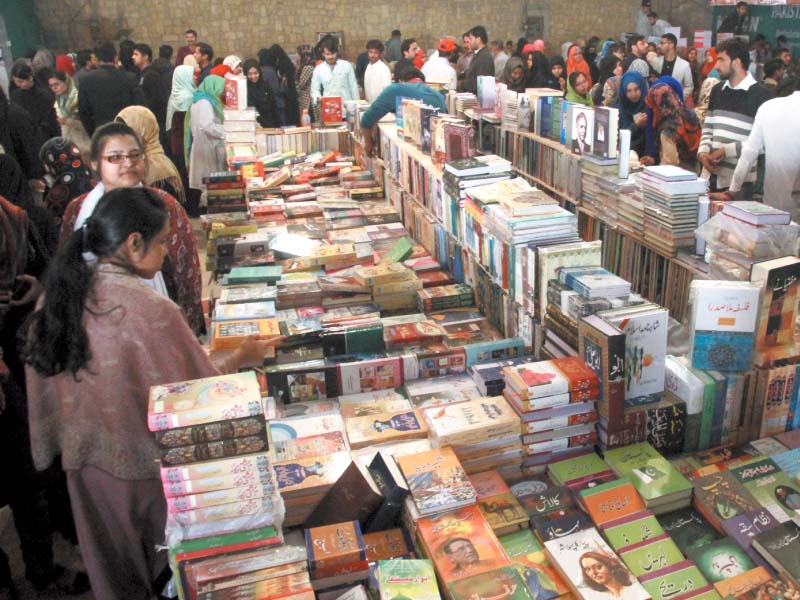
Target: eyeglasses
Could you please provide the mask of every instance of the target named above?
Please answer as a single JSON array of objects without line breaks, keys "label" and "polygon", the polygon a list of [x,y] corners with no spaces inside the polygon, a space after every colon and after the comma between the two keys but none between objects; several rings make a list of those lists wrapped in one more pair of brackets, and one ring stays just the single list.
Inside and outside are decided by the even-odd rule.
[{"label": "eyeglasses", "polygon": [[136,150],[138,151],[133,151],[127,154],[121,153],[106,155],[102,157],[104,160],[112,164],[120,164],[127,160],[128,160],[132,163],[137,163],[145,158],[144,152]]}]

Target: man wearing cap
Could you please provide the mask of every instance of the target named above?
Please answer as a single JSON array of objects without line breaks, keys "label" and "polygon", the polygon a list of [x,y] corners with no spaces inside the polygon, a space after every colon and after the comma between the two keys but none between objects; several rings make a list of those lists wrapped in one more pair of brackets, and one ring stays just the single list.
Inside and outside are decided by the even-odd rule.
[{"label": "man wearing cap", "polygon": [[642,0],[640,10],[637,11],[635,23],[635,32],[646,39],[653,35],[652,31],[652,27],[648,19],[648,15],[652,12],[651,0]]},{"label": "man wearing cap", "polygon": [[434,54],[423,66],[421,70],[425,77],[426,82],[433,83],[442,83],[447,90],[456,90],[457,84],[457,73],[450,63],[450,58],[457,49],[457,45],[452,39],[446,38],[442,38],[439,42],[437,48],[437,54]]},{"label": "man wearing cap", "polygon": [[383,44],[378,40],[369,40],[366,46],[368,61],[369,61],[364,74],[364,86],[365,98],[368,103],[372,103],[385,88],[391,84],[392,75],[389,68],[381,59],[384,48]]}]

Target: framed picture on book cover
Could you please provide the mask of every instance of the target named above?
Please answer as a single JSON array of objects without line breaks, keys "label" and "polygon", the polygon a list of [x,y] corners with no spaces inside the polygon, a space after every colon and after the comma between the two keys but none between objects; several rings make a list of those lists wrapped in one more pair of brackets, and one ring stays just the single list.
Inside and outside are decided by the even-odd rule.
[{"label": "framed picture on book cover", "polygon": [[572,143],[571,147],[573,152],[580,154],[587,154],[592,152],[593,146],[594,112],[591,108],[585,109],[574,107],[572,113]]},{"label": "framed picture on book cover", "polygon": [[341,57],[344,53],[344,35],[342,31],[334,31],[330,32],[316,32],[316,41],[318,42],[322,40],[325,36],[332,36],[337,40],[339,49],[338,54]]}]

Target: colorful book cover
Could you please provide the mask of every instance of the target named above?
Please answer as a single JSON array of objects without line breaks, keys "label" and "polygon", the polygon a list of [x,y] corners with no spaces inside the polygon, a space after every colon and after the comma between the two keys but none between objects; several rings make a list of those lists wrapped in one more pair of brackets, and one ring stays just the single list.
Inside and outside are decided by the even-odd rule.
[{"label": "colorful book cover", "polygon": [[475,598],[503,598],[507,600],[535,600],[533,596],[517,570],[512,565],[465,578],[448,585],[448,590],[451,600],[471,600]]},{"label": "colorful book cover", "polygon": [[156,431],[231,419],[262,415],[264,411],[259,386],[254,371],[162,385],[152,386],[150,390],[148,410],[148,425],[151,431]]},{"label": "colorful book cover", "polygon": [[694,505],[702,515],[719,530],[721,530],[721,521],[759,508],[759,503],[749,490],[729,471],[719,471],[694,480]]},{"label": "colorful book cover", "polygon": [[622,426],[625,395],[625,334],[614,326],[604,321],[596,315],[590,315],[581,319],[578,324],[579,355],[599,377],[601,394],[597,401],[598,412],[606,418],[608,431],[613,431]]},{"label": "colorful book cover", "polygon": [[426,438],[428,434],[427,424],[418,411],[410,410],[393,413],[383,413],[361,417],[350,418],[345,421],[349,441],[351,448],[357,449],[371,444],[400,441],[404,440]]},{"label": "colorful book cover", "polygon": [[358,521],[353,521],[317,527],[305,530],[305,536],[309,567],[310,572],[320,569],[362,561],[366,559],[363,536]]},{"label": "colorful book cover", "polygon": [[517,527],[527,525],[529,518],[526,512],[512,493],[508,492],[486,497],[478,497],[478,506],[493,530],[501,532],[509,528]]},{"label": "colorful book cover", "polygon": [[622,548],[617,551],[622,560],[636,577],[641,577],[676,564],[684,560],[683,554],[667,533],[653,538]]},{"label": "colorful book cover", "polygon": [[533,491],[522,494],[517,494],[518,499],[529,516],[542,516],[553,512],[573,509],[577,506],[573,496],[569,488],[565,486],[555,486],[539,492]]},{"label": "colorful book cover", "polygon": [[766,562],[752,547],[752,540],[756,535],[774,528],[781,524],[772,515],[769,511],[764,508],[737,516],[722,522],[722,527],[726,534],[736,540],[738,544],[742,547],[756,564],[762,566],[767,566]]},{"label": "colorful book cover", "polygon": [[379,560],[377,578],[381,600],[395,600],[399,598],[410,598],[422,600],[439,600],[440,596],[435,574],[431,560],[410,560],[396,559],[394,560]]},{"label": "colorful book cover", "polygon": [[398,528],[363,534],[365,549],[368,561],[371,563],[381,560],[386,560],[398,558],[409,558],[413,557],[414,552],[407,534],[404,529]]},{"label": "colorful book cover", "polygon": [[525,529],[498,538],[509,557],[513,565],[522,577],[527,588],[534,600],[550,600],[569,593],[569,588],[559,574],[551,565],[542,546],[530,530]]},{"label": "colorful book cover", "polygon": [[[686,560],[661,570],[647,575],[640,578],[641,583],[654,600],[687,600],[691,598],[709,600],[718,596],[715,592],[713,587],[706,579],[701,571],[690,560]],[[707,597],[710,592],[712,596]]]},{"label": "colorful book cover", "polygon": [[[273,443],[300,439],[325,433],[346,431],[344,420],[337,414],[305,414],[309,411],[305,410],[295,417],[272,420],[269,424],[270,435]],[[290,404],[284,408],[289,409],[296,405]],[[308,403],[305,408],[309,406],[317,403]],[[304,418],[295,418],[300,415]]]},{"label": "colorful book cover", "polygon": [[281,337],[280,322],[275,318],[263,319],[239,320],[224,321],[213,324],[211,346],[213,350],[229,350],[237,348],[245,338],[255,335],[262,338]]},{"label": "colorful book cover", "polygon": [[432,438],[438,440],[440,444],[465,444],[474,443],[476,439],[497,439],[520,432],[519,417],[502,396],[484,397],[478,399],[425,409],[423,415],[430,428]]},{"label": "colorful book cover", "polygon": [[771,458],[765,457],[745,464],[732,467],[730,471],[737,480],[749,491],[762,507],[766,508],[778,522],[784,522],[800,515],[800,493],[797,485],[793,483]]},{"label": "colorful book cover", "polygon": [[544,545],[551,563],[556,567],[578,595],[585,600],[606,600],[613,597],[625,598],[625,600],[649,600],[650,594],[646,591],[594,528],[590,528],[563,538],[547,541]]},{"label": "colorful book cover", "polygon": [[276,462],[274,467],[279,488],[282,495],[315,490],[328,487],[335,483],[349,465],[351,460],[348,452],[341,452],[330,455]]},{"label": "colorful book cover", "polygon": [[629,477],[637,490],[646,502],[675,494],[691,495],[692,484],[687,480],[660,454],[649,443],[641,443],[606,451],[604,460],[620,475]]},{"label": "colorful book cover", "polygon": [[[417,508],[421,514],[425,515],[475,502],[476,498],[474,489],[452,448],[446,447],[416,454],[396,457],[396,461],[405,478]],[[485,522],[482,516],[480,521]]]},{"label": "colorful book cover", "polygon": [[733,538],[725,537],[700,547],[692,549],[687,552],[688,558],[694,561],[697,566],[709,582],[713,584],[738,575],[757,567],[740,545]]},{"label": "colorful book cover", "polygon": [[583,510],[576,509],[552,512],[542,516],[539,515],[531,517],[531,528],[536,534],[541,541],[551,540],[569,536],[578,531],[592,528],[593,524],[589,517]]},{"label": "colorful book cover", "polygon": [[691,548],[699,547],[714,541],[722,537],[714,527],[692,508],[685,508],[658,516],[658,520],[665,533],[669,534],[684,554]]},{"label": "colorful book cover", "polygon": [[615,551],[655,538],[664,534],[664,530],[653,513],[649,511],[643,511],[606,523],[602,528],[602,532],[605,538]]},{"label": "colorful book cover", "polygon": [[470,482],[475,490],[477,499],[479,500],[489,497],[510,492],[509,488],[500,474],[493,470],[468,475]]},{"label": "colorful book cover", "polygon": [[548,473],[553,481],[560,485],[564,485],[576,492],[595,484],[609,481],[609,477],[616,478],[606,462],[593,451],[580,456],[548,463]]},{"label": "colorful book cover", "polygon": [[785,588],[785,583],[778,579],[773,579],[771,574],[765,567],[757,567],[740,575],[717,582],[714,586],[717,592],[726,600],[764,600],[775,597],[781,588]]},{"label": "colorful book cover", "polygon": [[759,287],[748,282],[725,281],[725,282],[696,280],[691,282],[689,295],[690,305],[690,326],[692,330],[690,354],[692,367],[703,369],[714,369],[724,371],[744,371],[750,368],[757,319],[759,311]]},{"label": "colorful book cover", "polygon": [[795,346],[793,332],[797,314],[798,290],[800,279],[800,261],[795,257],[787,257],[752,264],[750,281],[759,285],[763,291],[760,307],[755,345],[759,364],[782,357],[781,348],[787,348],[794,350]]},{"label": "colorful book cover", "polygon": [[477,506],[467,506],[438,516],[420,519],[417,523],[418,535],[428,555],[433,561],[440,580],[446,584],[467,577],[511,565],[508,557]]},{"label": "colorful book cover", "polygon": [[276,461],[285,461],[296,459],[330,455],[334,453],[350,451],[344,432],[332,431],[309,437],[273,442],[271,450],[275,457]]},{"label": "colorful book cover", "polygon": [[626,477],[581,491],[579,495],[587,511],[596,525],[601,525],[620,518],[645,510],[645,505],[641,497],[629,479]]}]

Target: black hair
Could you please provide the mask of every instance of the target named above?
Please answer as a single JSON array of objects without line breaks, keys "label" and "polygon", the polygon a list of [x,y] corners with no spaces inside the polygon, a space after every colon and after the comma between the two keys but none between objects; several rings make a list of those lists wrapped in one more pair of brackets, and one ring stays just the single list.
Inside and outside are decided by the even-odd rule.
[{"label": "black hair", "polygon": [[100,41],[95,44],[93,52],[99,61],[105,63],[113,63],[116,57],[116,50],[112,42],[104,41]]},{"label": "black hair", "polygon": [[327,50],[331,53],[339,53],[339,47],[338,40],[334,36],[330,35],[326,35],[319,41],[318,46],[321,55],[323,49]]},{"label": "black hair", "polygon": [[675,35],[671,33],[663,33],[661,37],[662,40],[666,40],[668,41],[675,46],[677,46],[677,39]]},{"label": "black hair", "polygon": [[401,46],[401,50],[404,54],[410,49],[411,45],[415,43],[417,39],[413,38],[407,38],[402,41]]},{"label": "black hair", "polygon": [[774,58],[767,61],[764,65],[764,73],[765,77],[772,78],[777,72],[785,67],[785,66],[782,60],[778,58]]},{"label": "black hair", "polygon": [[394,30],[392,30],[391,35],[393,37],[401,37],[402,34],[400,30],[396,29]]},{"label": "black hair", "polygon": [[187,29],[184,33],[184,35],[191,34],[193,34],[196,38],[198,34],[196,31],[192,29]]},{"label": "black hair", "polygon": [[82,227],[72,233],[53,259],[44,277],[45,291],[43,306],[32,317],[29,342],[25,354],[25,360],[37,371],[46,376],[68,373],[77,378],[77,373],[91,361],[91,351],[87,334],[83,324],[84,309],[91,310],[85,306],[90,296],[94,278],[94,269],[84,260],[83,253],[90,252],[99,258],[111,257],[132,233],[140,233],[146,247],[162,229],[169,218],[164,202],[156,193],[146,188],[133,187],[113,190],[102,197],[93,213]]},{"label": "black hair", "polygon": [[397,66],[394,73],[396,81],[401,82],[405,82],[414,79],[419,79],[425,82],[425,77],[423,73],[412,65],[407,63],[397,64]]},{"label": "black hair", "polygon": [[791,53],[791,51],[787,48],[776,48],[773,52],[773,58],[778,58],[785,53]]},{"label": "black hair", "polygon": [[737,8],[741,6],[748,6],[749,4],[749,3],[743,0],[740,0],[742,1],[737,2],[736,6]]},{"label": "black hair", "polygon": [[485,46],[488,42],[488,35],[487,31],[485,27],[481,25],[477,25],[470,30],[468,33],[474,37],[481,39]]},{"label": "black hair", "polygon": [[495,40],[491,42],[491,46],[499,50],[503,50],[505,47],[505,43],[501,40]]},{"label": "black hair", "polygon": [[208,44],[204,42],[198,42],[197,45],[198,50],[201,56],[206,54],[210,63],[214,59],[214,51],[212,47]]},{"label": "black hair", "polygon": [[79,68],[85,68],[90,61],[93,53],[91,49],[84,49],[77,52],[76,59],[76,63]]},{"label": "black hair", "polygon": [[586,76],[583,72],[576,70],[569,74],[568,79],[570,86],[577,92],[575,89],[577,80],[581,76]]},{"label": "black hair", "polygon": [[14,62],[12,67],[10,75],[16,78],[25,80],[29,79],[33,77],[33,70],[31,66],[27,60],[23,59],[19,59]]},{"label": "black hair", "polygon": [[143,150],[143,145],[139,137],[134,130],[125,123],[115,121],[106,124],[98,128],[94,133],[91,140],[90,157],[92,161],[99,161],[107,140],[112,137],[119,136],[130,136],[134,138],[139,146],[140,150]]},{"label": "black hair", "polygon": [[627,42],[627,46],[629,50],[636,46],[639,42],[645,40],[644,36],[636,34],[628,38]]},{"label": "black hair", "polygon": [[719,43],[716,48],[718,54],[723,52],[726,53],[732,62],[739,58],[742,68],[747,70],[750,64],[750,56],[748,44],[737,38],[730,38]]},{"label": "black hair", "polygon": [[48,79],[53,78],[57,79],[63,83],[66,83],[68,77],[67,73],[61,70],[55,70],[49,75]]},{"label": "black hair", "polygon": [[243,75],[247,76],[250,69],[254,68],[258,71],[259,75],[259,81],[263,80],[260,67],[259,61],[251,58],[244,61],[243,68]]},{"label": "black hair", "polygon": [[159,46],[158,54],[159,52],[159,58],[170,60],[173,54],[173,50],[172,45],[164,44]]},{"label": "black hair", "polygon": [[379,40],[375,39],[372,39],[367,42],[366,47],[367,50],[373,49],[383,53],[384,47],[383,43]]},{"label": "black hair", "polygon": [[142,43],[136,43],[133,48],[134,51],[138,51],[142,55],[147,56],[149,61],[152,61],[152,55],[153,57],[152,49],[149,45]]},{"label": "black hair", "polygon": [[463,537],[450,538],[442,547],[442,550],[449,555],[453,552],[449,549],[457,542],[467,542],[474,546],[473,542],[469,538]]},{"label": "black hair", "polygon": [[658,19],[658,15],[656,12],[652,11],[649,13],[648,13],[647,17],[650,18]]}]

